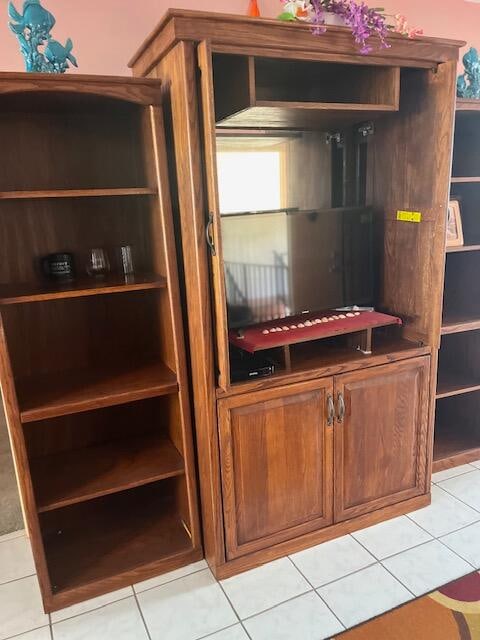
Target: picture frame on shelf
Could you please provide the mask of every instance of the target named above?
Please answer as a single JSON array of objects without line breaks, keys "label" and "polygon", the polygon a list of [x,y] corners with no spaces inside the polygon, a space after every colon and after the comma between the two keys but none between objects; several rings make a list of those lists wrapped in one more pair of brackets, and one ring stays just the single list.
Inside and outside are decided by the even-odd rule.
[{"label": "picture frame on shelf", "polygon": [[451,199],[448,204],[447,219],[446,242],[446,247],[463,246],[464,244],[464,240],[461,215],[460,202],[458,199]]}]

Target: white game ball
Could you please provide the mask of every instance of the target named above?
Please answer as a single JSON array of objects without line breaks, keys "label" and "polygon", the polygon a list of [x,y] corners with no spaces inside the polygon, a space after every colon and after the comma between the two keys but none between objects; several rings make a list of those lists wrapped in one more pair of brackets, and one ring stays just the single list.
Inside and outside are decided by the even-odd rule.
[{"label": "white game ball", "polygon": [[270,333],[271,332],[267,329],[266,329],[261,332],[265,335],[266,335]]},{"label": "white game ball", "polygon": [[354,314],[352,313],[347,313],[346,316],[350,318],[354,317]]}]

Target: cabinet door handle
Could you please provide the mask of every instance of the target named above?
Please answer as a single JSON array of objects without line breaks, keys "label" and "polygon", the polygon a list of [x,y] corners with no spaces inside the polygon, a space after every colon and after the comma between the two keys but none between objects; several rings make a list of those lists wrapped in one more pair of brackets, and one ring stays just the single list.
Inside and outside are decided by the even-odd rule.
[{"label": "cabinet door handle", "polygon": [[331,426],[334,424],[335,412],[333,396],[330,394],[328,394],[327,399],[327,426]]},{"label": "cabinet door handle", "polygon": [[343,423],[345,416],[345,403],[343,395],[340,391],[337,397],[337,404],[338,408],[337,415],[337,419],[339,423]]},{"label": "cabinet door handle", "polygon": [[213,238],[213,231],[214,217],[213,213],[209,213],[208,219],[205,232],[206,236],[206,240],[209,247],[212,255],[216,257],[216,250]]}]

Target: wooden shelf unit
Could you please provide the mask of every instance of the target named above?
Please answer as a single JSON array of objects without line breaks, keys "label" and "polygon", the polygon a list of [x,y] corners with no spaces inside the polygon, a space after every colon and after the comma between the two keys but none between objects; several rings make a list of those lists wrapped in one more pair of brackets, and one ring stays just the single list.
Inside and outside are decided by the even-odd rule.
[{"label": "wooden shelf unit", "polygon": [[[430,499],[433,420],[429,408],[436,391],[436,351],[439,343],[446,219],[438,213],[446,209],[450,172],[454,95],[459,43],[429,38],[409,39],[391,35],[391,47],[367,56],[360,55],[347,28],[331,27],[320,38],[312,34],[311,25],[171,9],[131,62],[135,76],[154,76],[164,81],[172,108],[169,133],[171,162],[178,190],[178,210],[188,322],[205,551],[212,572],[221,579],[354,530],[427,505]],[[338,306],[338,291],[347,279],[341,256],[348,252],[348,226],[340,224],[341,212],[350,207],[370,208],[375,221],[374,254],[375,292],[368,292],[375,309],[401,317],[403,324],[397,333],[387,333],[368,356],[343,343],[297,345],[290,349],[291,367],[279,365],[274,375],[234,383],[228,329],[251,322],[261,313],[280,320],[294,314],[295,296],[315,311],[304,291],[331,292]],[[287,241],[278,242],[273,253],[282,257],[290,288],[274,287],[270,301],[260,285],[244,295],[247,281],[226,273],[229,240],[224,232],[228,212],[278,210],[280,206],[312,215],[290,217],[301,222],[287,225]],[[253,224],[240,230],[246,257],[237,261],[239,268],[255,262],[253,270],[266,262],[263,240],[271,229],[265,224],[254,243]],[[219,154],[250,152],[260,168],[257,176],[238,169],[234,180],[225,180],[228,169]],[[279,181],[266,168],[263,186],[261,152],[278,157]],[[422,211],[421,225],[397,220],[398,210]],[[244,192],[255,193],[254,184],[262,195],[273,193],[271,207],[252,198],[245,206]],[[198,239],[205,237],[205,201],[210,213],[207,229],[208,244],[199,247]],[[293,267],[292,242],[302,257]],[[356,296],[369,277],[361,278],[359,268]],[[322,213],[330,234],[320,234]],[[233,303],[228,287],[240,293]],[[247,154],[238,166],[249,167]]]},{"label": "wooden shelf unit", "polygon": [[460,199],[462,222],[465,245],[460,247],[446,247],[446,257],[443,314],[441,346],[439,356],[434,444],[434,472],[480,458],[480,431],[477,427],[480,383],[480,312],[478,274],[480,266],[480,177],[480,155],[478,151],[480,143],[480,101],[458,99],[457,103],[451,187],[451,198]]},{"label": "wooden shelf unit", "polygon": [[[0,178],[0,232],[5,250],[0,267],[0,379],[29,534],[46,612],[52,611],[181,566],[201,557],[191,426],[175,246],[169,193],[159,81],[83,77],[55,79],[27,74],[0,74],[2,150],[10,157]],[[40,269],[41,258],[50,253],[68,251],[75,257],[75,280],[60,285],[46,280]],[[89,278],[85,271],[89,249],[103,246],[110,255],[111,273],[103,278]],[[135,276],[121,276],[113,259],[115,249],[127,243],[133,247]]]}]

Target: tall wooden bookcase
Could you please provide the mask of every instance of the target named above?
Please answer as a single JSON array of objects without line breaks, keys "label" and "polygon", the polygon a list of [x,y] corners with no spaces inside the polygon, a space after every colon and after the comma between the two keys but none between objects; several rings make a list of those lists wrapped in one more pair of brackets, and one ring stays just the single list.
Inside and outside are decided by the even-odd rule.
[{"label": "tall wooden bookcase", "polygon": [[[205,555],[217,577],[225,577],[323,541],[427,505],[430,501],[434,411],[445,255],[445,225],[450,176],[458,50],[463,43],[429,38],[410,39],[392,34],[389,47],[361,56],[348,29],[334,26],[317,38],[309,25],[194,11],[170,10],[131,61],[134,75],[161,79],[168,116],[167,136],[172,183],[176,185],[174,204],[181,232],[188,319]],[[356,197],[371,209],[376,221],[375,237],[377,289],[373,302],[376,309],[401,317],[403,327],[383,333],[368,356],[337,338],[292,346],[288,365],[280,363],[271,377],[237,380],[228,338],[229,315],[223,218],[219,151],[226,148],[266,148],[274,137],[291,164],[277,192],[300,211],[328,211],[333,225]],[[302,273],[303,286],[320,289],[326,281],[310,277],[322,272],[329,255],[318,234],[317,266],[313,264]],[[248,179],[238,173],[240,189],[249,189]],[[240,191],[229,187],[234,199]]]},{"label": "tall wooden bookcase", "polygon": [[445,282],[436,404],[434,459],[434,470],[438,471],[480,458],[480,267],[480,101],[459,99],[457,103],[451,187],[451,198],[460,202],[464,242],[463,246],[446,247]]},{"label": "tall wooden bookcase", "polygon": [[[25,513],[46,611],[51,611],[180,566],[201,557],[187,379],[174,236],[167,179],[160,83],[154,80],[84,76],[66,77],[0,73],[0,135],[3,159],[0,180],[0,380]],[[101,280],[84,276],[88,250],[99,246],[111,250],[125,243],[134,246],[135,276],[126,278],[113,272]],[[46,282],[40,274],[39,259],[48,253],[70,251],[75,257],[77,277],[73,283],[62,286]]]}]

